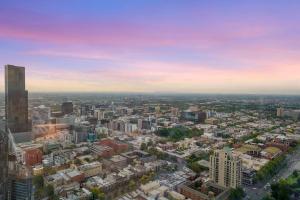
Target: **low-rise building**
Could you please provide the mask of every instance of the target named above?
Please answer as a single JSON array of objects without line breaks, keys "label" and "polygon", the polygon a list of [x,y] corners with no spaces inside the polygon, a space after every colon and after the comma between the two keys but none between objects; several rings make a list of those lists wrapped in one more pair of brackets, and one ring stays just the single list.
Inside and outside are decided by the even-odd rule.
[{"label": "low-rise building", "polygon": [[43,154],[41,150],[39,149],[29,149],[25,150],[25,164],[28,166],[32,166],[37,164],[41,164],[42,162],[42,158]]},{"label": "low-rise building", "polygon": [[140,187],[142,191],[146,194],[147,194],[151,191],[159,188],[160,186],[159,182],[157,181],[153,181],[148,183],[144,185],[143,185]]},{"label": "low-rise building", "polygon": [[94,144],[90,147],[90,151],[99,156],[106,158],[108,158],[114,155],[114,152],[112,148],[108,146],[104,146],[96,144]]},{"label": "low-rise building", "polygon": [[203,183],[201,186],[201,182],[199,186],[198,187],[197,182],[186,182],[186,183],[180,186],[179,188],[179,192],[187,198],[191,199],[192,200],[209,200],[213,199],[218,200],[223,200],[228,198],[229,194],[229,189],[213,183],[211,182]]},{"label": "low-rise building", "polygon": [[254,184],[255,177],[256,173],[255,170],[251,169],[243,169],[242,172],[242,185],[246,186],[250,186]]},{"label": "low-rise building", "polygon": [[110,160],[110,165],[113,167],[115,167],[119,169],[122,169],[127,166],[127,158],[120,155],[116,155],[114,156],[111,158],[110,158],[109,162]]},{"label": "low-rise building", "polygon": [[85,164],[78,167],[78,170],[84,173],[85,177],[86,178],[94,176],[101,174],[102,170],[102,164],[100,162],[96,161],[94,162]]},{"label": "low-rise building", "polygon": [[263,157],[270,159],[273,159],[281,155],[282,153],[282,152],[279,148],[270,146],[270,147],[265,148],[261,153]]}]

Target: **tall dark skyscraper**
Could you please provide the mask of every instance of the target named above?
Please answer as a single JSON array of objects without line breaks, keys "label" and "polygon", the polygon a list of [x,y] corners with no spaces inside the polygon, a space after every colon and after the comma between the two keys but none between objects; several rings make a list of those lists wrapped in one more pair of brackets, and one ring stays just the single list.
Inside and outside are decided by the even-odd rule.
[{"label": "tall dark skyscraper", "polygon": [[73,112],[73,103],[69,101],[67,102],[63,102],[61,108],[62,113],[65,115],[65,114],[69,114]]},{"label": "tall dark skyscraper", "polygon": [[5,200],[7,199],[8,185],[8,140],[7,133],[6,133],[0,128],[0,200]]},{"label": "tall dark skyscraper", "polygon": [[26,132],[28,129],[28,92],[25,88],[25,68],[11,65],[5,65],[5,91],[6,121],[7,128],[9,128],[12,133],[22,132]]}]

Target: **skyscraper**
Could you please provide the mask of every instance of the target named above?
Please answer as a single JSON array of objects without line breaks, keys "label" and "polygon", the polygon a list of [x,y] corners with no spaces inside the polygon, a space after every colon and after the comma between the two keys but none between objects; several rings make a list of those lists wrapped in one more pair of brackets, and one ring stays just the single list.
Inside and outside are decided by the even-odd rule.
[{"label": "skyscraper", "polygon": [[22,178],[16,177],[12,177],[10,181],[11,187],[11,192],[10,199],[13,200],[32,200],[34,195],[33,192],[33,182],[31,177],[26,177]]},{"label": "skyscraper", "polygon": [[6,114],[5,112],[6,120],[6,128],[9,128],[12,133],[22,132],[26,132],[28,129],[28,92],[25,88],[25,68],[11,65],[5,65],[5,98]]},{"label": "skyscraper", "polygon": [[64,115],[69,114],[73,112],[73,103],[69,101],[67,102],[63,102],[61,108],[61,110]]},{"label": "skyscraper", "polygon": [[8,182],[8,138],[6,133],[2,130],[1,131],[1,126],[0,128],[0,200],[6,200],[7,198],[8,187],[7,189]]},{"label": "skyscraper", "polygon": [[229,187],[234,188],[238,188],[241,184],[241,172],[242,162],[240,158],[232,153],[232,152],[229,148],[225,148],[222,150],[218,150],[214,151],[214,154],[210,156],[210,164],[209,175],[211,180],[215,183],[221,186],[229,188]]}]

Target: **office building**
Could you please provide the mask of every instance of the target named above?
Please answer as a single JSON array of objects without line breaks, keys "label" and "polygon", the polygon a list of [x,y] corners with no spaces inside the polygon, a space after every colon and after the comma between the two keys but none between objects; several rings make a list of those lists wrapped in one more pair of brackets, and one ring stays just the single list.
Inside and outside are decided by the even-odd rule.
[{"label": "office building", "polygon": [[138,119],[138,129],[141,130],[150,130],[151,128],[151,123],[149,119]]},{"label": "office building", "polygon": [[209,174],[211,181],[223,187],[230,188],[235,188],[240,187],[241,183],[242,169],[241,171],[242,163],[241,158],[239,158],[236,154],[235,156],[229,148],[225,148],[222,150],[216,150],[210,157],[210,165]]},{"label": "office building", "polygon": [[182,112],[182,118],[185,120],[194,122],[199,123],[204,123],[206,119],[206,112],[204,112],[197,110],[196,111],[193,109],[188,109],[190,110],[186,110]]},{"label": "office building", "polygon": [[5,65],[5,102],[6,110],[5,114],[6,118],[7,128],[9,128],[12,133],[25,132],[28,130],[28,92],[25,88],[25,67],[19,67],[11,65]]},{"label": "office building", "polygon": [[73,103],[69,101],[70,102],[63,102],[61,108],[61,110],[64,115],[73,113]]},{"label": "office building", "polygon": [[8,138],[6,133],[0,129],[0,168],[0,200],[5,200],[7,199],[7,195],[8,187],[7,189],[8,173]]},{"label": "office building", "polygon": [[82,142],[86,142],[88,138],[88,134],[91,133],[95,132],[94,131],[93,125],[90,125],[90,123],[86,122],[85,123],[77,124],[74,129],[75,129],[73,133],[74,142],[77,144]]},{"label": "office building", "polygon": [[14,162],[14,166],[10,168],[9,175],[9,186],[8,199],[13,200],[33,200],[34,198],[34,190],[31,169],[21,164]]},{"label": "office building", "polygon": [[16,177],[15,177],[11,179],[11,188],[12,188],[10,200],[33,200],[34,198],[33,186],[33,182],[31,177],[22,178]]}]

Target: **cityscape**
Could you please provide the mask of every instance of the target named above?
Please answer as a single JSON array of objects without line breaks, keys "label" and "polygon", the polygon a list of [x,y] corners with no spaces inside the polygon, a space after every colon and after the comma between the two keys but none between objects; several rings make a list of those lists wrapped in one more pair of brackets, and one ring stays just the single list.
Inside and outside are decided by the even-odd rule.
[{"label": "cityscape", "polygon": [[221,2],[199,1],[162,1],[144,2],[133,0],[126,3],[118,0],[106,1],[76,1],[72,4],[66,1],[21,2],[4,0],[0,5],[1,82],[0,87],[0,200],[300,200],[300,98],[299,35],[300,3],[296,1],[275,1],[271,4],[259,1],[235,1]]}]

